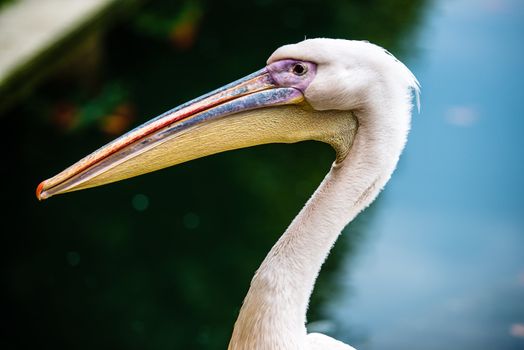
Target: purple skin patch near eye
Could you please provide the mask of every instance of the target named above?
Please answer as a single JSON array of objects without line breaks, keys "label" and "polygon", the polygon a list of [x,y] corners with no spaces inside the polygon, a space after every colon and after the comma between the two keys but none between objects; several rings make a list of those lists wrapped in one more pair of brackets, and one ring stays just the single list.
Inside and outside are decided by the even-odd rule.
[{"label": "purple skin patch near eye", "polygon": [[283,59],[269,64],[266,68],[269,73],[275,82],[277,84],[282,87],[292,87],[304,92],[313,80],[316,74],[317,66],[315,63],[290,59]]}]

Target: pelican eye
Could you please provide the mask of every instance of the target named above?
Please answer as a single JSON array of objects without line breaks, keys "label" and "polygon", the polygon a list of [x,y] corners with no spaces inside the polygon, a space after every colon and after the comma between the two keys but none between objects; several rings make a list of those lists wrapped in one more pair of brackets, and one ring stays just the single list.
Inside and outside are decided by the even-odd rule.
[{"label": "pelican eye", "polygon": [[301,63],[297,63],[293,65],[292,70],[292,71],[295,75],[300,76],[304,75],[307,71],[307,67],[305,64]]}]

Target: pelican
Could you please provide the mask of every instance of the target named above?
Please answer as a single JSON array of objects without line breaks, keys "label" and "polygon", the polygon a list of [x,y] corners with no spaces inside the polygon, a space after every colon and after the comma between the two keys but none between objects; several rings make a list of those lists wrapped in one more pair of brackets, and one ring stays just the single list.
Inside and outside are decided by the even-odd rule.
[{"label": "pelican", "polygon": [[39,201],[59,194],[106,184],[220,152],[268,143],[292,143],[307,140],[315,140],[330,144],[336,152],[336,158],[324,180],[268,254],[255,274],[234,326],[228,350],[346,350],[354,348],[325,335],[306,331],[306,312],[315,281],[325,259],[343,228],[374,200],[392,175],[405,144],[410,127],[413,91],[419,97],[419,83],[408,68],[383,48],[365,41],[318,38],[280,47],[268,59],[265,68],[166,112],[120,137],[87,156],[55,176],[40,183],[36,191]]}]

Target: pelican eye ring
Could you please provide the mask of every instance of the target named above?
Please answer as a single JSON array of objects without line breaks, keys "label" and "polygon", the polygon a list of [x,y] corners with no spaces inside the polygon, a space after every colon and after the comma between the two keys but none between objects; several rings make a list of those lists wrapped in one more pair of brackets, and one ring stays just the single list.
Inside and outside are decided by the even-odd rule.
[{"label": "pelican eye ring", "polygon": [[295,75],[300,76],[304,75],[307,71],[308,70],[306,65],[302,63],[297,63],[293,65],[292,70],[292,71]]}]

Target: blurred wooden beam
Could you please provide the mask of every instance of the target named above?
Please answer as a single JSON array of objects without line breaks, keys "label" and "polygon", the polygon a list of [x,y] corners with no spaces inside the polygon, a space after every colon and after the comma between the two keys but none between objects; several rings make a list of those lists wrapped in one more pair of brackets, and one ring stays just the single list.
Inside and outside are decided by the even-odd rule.
[{"label": "blurred wooden beam", "polygon": [[78,54],[79,47],[86,46],[85,41],[89,42],[91,47],[93,40],[97,40],[100,34],[111,22],[136,8],[143,1],[139,0],[18,0],[0,9],[0,114],[29,94],[35,86],[62,66],[69,60],[74,53]]}]

